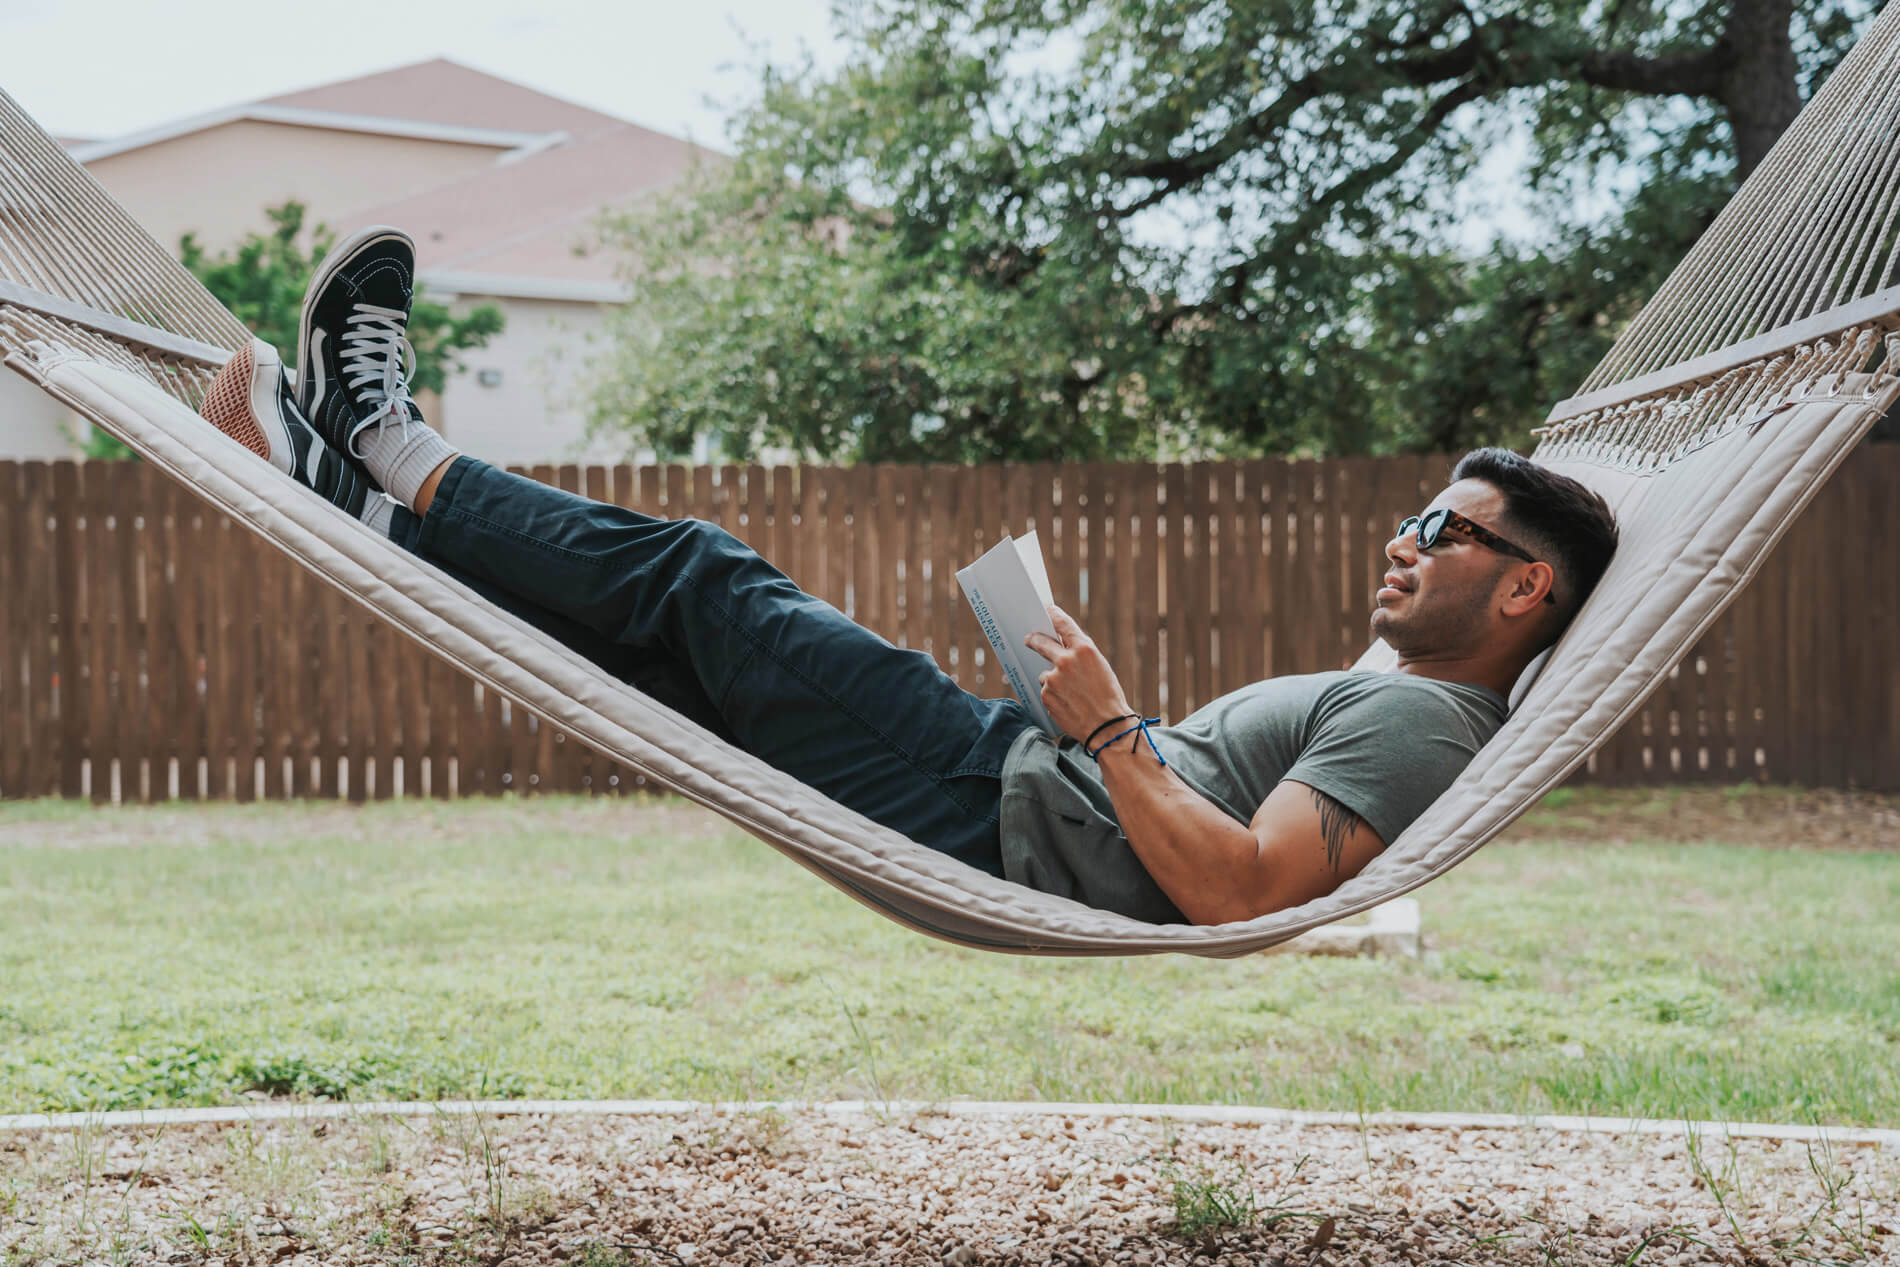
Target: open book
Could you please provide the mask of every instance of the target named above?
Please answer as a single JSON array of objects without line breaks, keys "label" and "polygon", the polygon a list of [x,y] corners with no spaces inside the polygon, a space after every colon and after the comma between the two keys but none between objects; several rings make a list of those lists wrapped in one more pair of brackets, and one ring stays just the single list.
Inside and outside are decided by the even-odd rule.
[{"label": "open book", "polygon": [[955,574],[1011,687],[1033,719],[1046,732],[1059,738],[1061,734],[1042,705],[1038,678],[1053,665],[1023,644],[1031,632],[1056,633],[1046,609],[1054,600],[1036,535],[1033,531],[1020,538],[1004,537],[994,548]]}]

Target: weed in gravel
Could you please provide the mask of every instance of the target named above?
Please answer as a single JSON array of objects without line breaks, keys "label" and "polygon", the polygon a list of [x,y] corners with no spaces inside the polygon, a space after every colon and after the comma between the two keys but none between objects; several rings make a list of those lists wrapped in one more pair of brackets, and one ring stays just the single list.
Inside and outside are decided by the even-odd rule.
[{"label": "weed in gravel", "polygon": [[1750,1204],[1743,1188],[1735,1142],[1732,1136],[1724,1136],[1727,1153],[1721,1175],[1716,1174],[1705,1157],[1700,1131],[1691,1125],[1685,1132],[1686,1151],[1697,1185],[1706,1188],[1714,1199],[1738,1246],[1747,1252],[1748,1236],[1742,1224],[1749,1214]]},{"label": "weed in gravel", "polygon": [[69,1183],[79,1188],[79,1201],[71,1231],[76,1235],[88,1235],[95,1229],[94,1200],[99,1178],[104,1166],[104,1151],[107,1146],[105,1131],[88,1121],[72,1132],[68,1157]]},{"label": "weed in gravel", "polygon": [[790,1128],[790,1119],[781,1111],[771,1106],[746,1112],[739,1116],[738,1135],[751,1150],[763,1156],[772,1158],[781,1157],[787,1150],[785,1140]]},{"label": "weed in gravel", "polygon": [[364,1161],[365,1170],[372,1175],[382,1175],[390,1173],[394,1166],[389,1133],[389,1118],[379,1114],[366,1118]]},{"label": "weed in gravel", "polygon": [[131,1235],[129,1229],[121,1229],[113,1234],[107,1246],[103,1261],[110,1267],[132,1267],[133,1264],[147,1262],[152,1247],[149,1240]]},{"label": "weed in gravel", "polygon": [[150,1248],[148,1241],[134,1235],[131,1195],[144,1181],[152,1148],[163,1138],[166,1128],[162,1127],[151,1133],[138,1133],[141,1145],[135,1165],[129,1170],[103,1176],[111,1182],[119,1184],[118,1201],[112,1216],[112,1228],[107,1246],[106,1261],[116,1267],[134,1262],[141,1253]]},{"label": "weed in gravel", "polygon": [[208,1255],[213,1251],[212,1234],[192,1211],[174,1198],[173,1202],[180,1236],[198,1249],[203,1254]]},{"label": "weed in gravel", "polygon": [[[1224,1178],[1212,1169],[1202,1168],[1189,1175],[1182,1175],[1172,1157],[1161,1162],[1161,1174],[1171,1185],[1174,1220],[1173,1231],[1184,1239],[1201,1241],[1208,1246],[1218,1241],[1222,1234],[1257,1226],[1269,1226],[1290,1219],[1308,1219],[1316,1221],[1330,1240],[1332,1221],[1309,1212],[1288,1209],[1288,1197],[1281,1196],[1263,1206],[1245,1172],[1237,1169],[1230,1178]],[[1303,1156],[1287,1177],[1290,1182],[1307,1163]]]},{"label": "weed in gravel", "polygon": [[1667,1239],[1674,1239],[1705,1246],[1706,1244],[1693,1236],[1685,1226],[1675,1225],[1653,1231],[1644,1236],[1625,1258],[1619,1261],[1617,1267],[1635,1267],[1654,1244]]},{"label": "weed in gravel", "polygon": [[486,1115],[477,1112],[472,1116],[476,1134],[479,1139],[485,1208],[483,1213],[484,1221],[494,1235],[505,1238],[508,1231],[508,1196],[509,1172],[495,1144]]},{"label": "weed in gravel", "polygon": [[310,1186],[314,1181],[314,1161],[294,1129],[267,1127],[253,1121],[224,1131],[222,1136],[226,1151],[226,1173],[235,1192],[245,1195],[257,1207],[270,1209],[283,1219],[293,1219],[307,1206]]},{"label": "weed in gravel", "polygon": [[1869,1224],[1864,1195],[1854,1190],[1860,1180],[1851,1166],[1837,1160],[1831,1143],[1825,1136],[1806,1146],[1806,1165],[1821,1190],[1821,1198],[1793,1236],[1771,1240],[1770,1246],[1788,1262],[1820,1261],[1805,1252],[1823,1230],[1831,1230],[1858,1260],[1869,1260],[1880,1247],[1879,1240],[1888,1233],[1884,1224]]},{"label": "weed in gravel", "polygon": [[399,1196],[394,1200],[385,1202],[381,1197],[372,1199],[357,1218],[355,1238],[371,1248],[387,1252],[379,1255],[377,1261],[412,1262],[419,1250],[415,1226],[401,1212],[403,1203]]},{"label": "weed in gravel", "polygon": [[498,1137],[494,1119],[486,1113],[476,1111],[437,1119],[446,1123],[448,1136],[461,1152],[466,1182],[475,1201],[475,1223],[489,1235],[504,1243],[508,1241],[529,1204],[522,1198]]},{"label": "weed in gravel", "polygon": [[1230,1183],[1206,1171],[1192,1176],[1172,1176],[1172,1194],[1175,1232],[1186,1239],[1203,1239],[1226,1231],[1243,1229],[1252,1225],[1260,1215],[1257,1201],[1243,1174]]},{"label": "weed in gravel", "polygon": [[578,1257],[574,1259],[575,1267],[629,1267],[631,1260],[625,1250],[617,1246],[598,1242],[588,1242],[581,1245]]}]

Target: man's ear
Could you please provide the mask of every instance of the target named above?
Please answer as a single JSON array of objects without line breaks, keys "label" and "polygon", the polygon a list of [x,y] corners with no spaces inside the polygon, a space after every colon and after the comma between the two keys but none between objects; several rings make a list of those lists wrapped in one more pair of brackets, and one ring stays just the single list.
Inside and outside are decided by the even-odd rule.
[{"label": "man's ear", "polygon": [[1554,583],[1554,569],[1547,563],[1539,561],[1528,565],[1518,575],[1505,600],[1505,612],[1511,615],[1521,615],[1533,612],[1544,603]]}]

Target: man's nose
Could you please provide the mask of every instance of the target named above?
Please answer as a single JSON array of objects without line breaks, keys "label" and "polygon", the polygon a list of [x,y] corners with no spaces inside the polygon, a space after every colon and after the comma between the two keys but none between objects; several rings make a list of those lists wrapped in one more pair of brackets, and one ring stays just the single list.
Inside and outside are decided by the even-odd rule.
[{"label": "man's nose", "polygon": [[1385,545],[1385,554],[1388,559],[1396,563],[1407,564],[1415,561],[1417,556],[1416,541],[1416,530],[1398,533]]}]

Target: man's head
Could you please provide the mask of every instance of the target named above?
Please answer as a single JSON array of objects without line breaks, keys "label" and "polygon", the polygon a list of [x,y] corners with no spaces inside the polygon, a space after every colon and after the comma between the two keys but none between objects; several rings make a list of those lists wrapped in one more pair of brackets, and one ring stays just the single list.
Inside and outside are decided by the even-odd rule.
[{"label": "man's head", "polygon": [[[1372,632],[1409,658],[1467,658],[1481,655],[1524,663],[1557,639],[1602,575],[1618,543],[1614,517],[1603,499],[1580,483],[1536,465],[1506,449],[1487,448],[1468,453],[1454,468],[1451,483],[1422,514],[1424,521],[1395,536],[1385,547],[1391,566],[1372,618]],[[1421,529],[1428,538],[1441,517],[1446,521],[1430,549],[1420,550]],[[1453,516],[1432,516],[1431,511],[1452,511]]]}]

